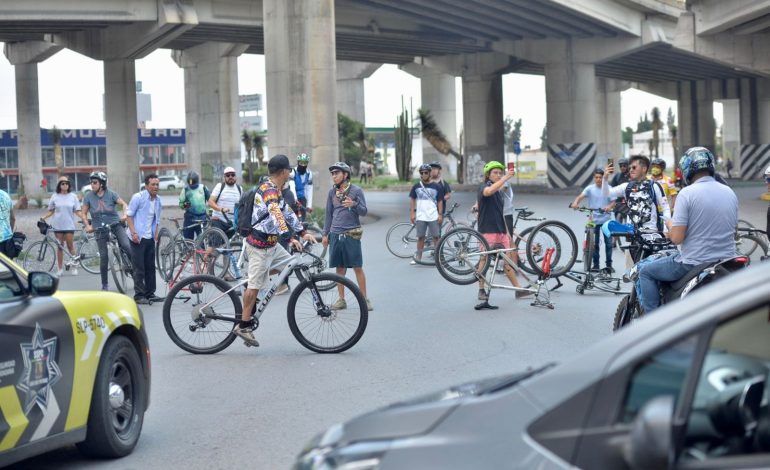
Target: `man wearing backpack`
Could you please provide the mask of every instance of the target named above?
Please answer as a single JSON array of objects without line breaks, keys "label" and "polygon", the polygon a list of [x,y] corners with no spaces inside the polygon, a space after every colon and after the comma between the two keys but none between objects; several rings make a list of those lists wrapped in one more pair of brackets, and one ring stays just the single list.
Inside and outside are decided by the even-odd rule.
[{"label": "man wearing backpack", "polygon": [[629,218],[642,226],[645,230],[663,232],[665,222],[671,218],[671,214],[667,199],[663,190],[659,183],[646,179],[647,173],[651,162],[646,156],[640,155],[630,157],[629,174],[630,181],[611,188],[607,181],[614,172],[614,164],[607,164],[602,182],[602,196],[614,199],[622,196],[628,201],[629,209]]},{"label": "man wearing backpack", "polygon": [[242,187],[236,183],[236,170],[232,167],[227,167],[224,171],[224,181],[216,184],[213,189],[208,200],[208,205],[213,211],[211,218],[211,225],[224,231],[229,239],[234,233],[234,229],[227,214],[233,215],[235,205],[241,197],[242,191]]},{"label": "man wearing backpack", "polygon": [[199,176],[196,171],[191,171],[187,177],[187,185],[181,192],[179,198],[179,206],[184,210],[183,233],[184,238],[192,240],[202,231],[202,226],[198,225],[190,227],[194,222],[206,221],[206,208],[210,195],[208,188],[199,182]]},{"label": "man wearing backpack", "polygon": [[[290,260],[291,256],[279,243],[280,237],[291,230],[298,232],[302,239],[315,243],[315,238],[306,232],[296,215],[283,198],[281,189],[290,177],[290,163],[286,155],[275,155],[268,163],[268,180],[253,190],[254,197],[249,201],[239,202],[238,220],[237,224],[240,234],[247,233],[243,247],[249,259],[247,288],[243,295],[243,306],[241,322],[234,327],[233,333],[242,338],[247,346],[259,346],[254,336],[251,317],[258,299],[258,292],[268,285],[270,267],[279,267]],[[302,249],[300,242],[292,238],[290,243],[298,249]]]}]

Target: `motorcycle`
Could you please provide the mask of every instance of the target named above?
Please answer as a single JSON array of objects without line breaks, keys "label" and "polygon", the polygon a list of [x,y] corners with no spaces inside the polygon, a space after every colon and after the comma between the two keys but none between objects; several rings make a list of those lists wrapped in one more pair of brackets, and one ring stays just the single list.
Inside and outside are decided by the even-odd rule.
[{"label": "motorcycle", "polygon": [[[602,230],[606,236],[625,237],[631,239],[630,244],[622,247],[629,250],[634,265],[624,277],[624,281],[634,283],[635,288],[621,299],[613,319],[613,331],[616,331],[644,315],[638,297],[638,274],[641,266],[663,256],[673,256],[678,252],[670,241],[656,232],[652,233],[645,232],[632,224],[620,224],[615,221],[609,221],[603,225]],[[749,265],[749,258],[745,256],[736,256],[729,259],[705,263],[693,267],[685,276],[674,282],[659,282],[659,293],[662,305],[686,297],[689,293],[713,282]]]}]

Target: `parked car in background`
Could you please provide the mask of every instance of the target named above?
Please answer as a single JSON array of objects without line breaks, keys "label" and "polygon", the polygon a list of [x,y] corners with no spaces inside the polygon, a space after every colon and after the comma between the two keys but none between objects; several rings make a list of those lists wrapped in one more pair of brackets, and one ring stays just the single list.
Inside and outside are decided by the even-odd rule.
[{"label": "parked car in background", "polygon": [[310,441],[298,456],[294,469],[488,469],[514,468],[657,469],[739,469],[770,468],[770,281],[770,263],[761,263],[726,277],[680,301],[672,302],[559,365],[551,364],[509,375],[468,383],[383,408],[334,426]]},{"label": "parked car in background", "polygon": [[131,453],[139,439],[150,396],[150,352],[142,314],[132,298],[119,294],[99,291],[57,291],[58,278],[44,272],[27,272],[0,254],[0,467],[58,448],[74,444],[84,453],[101,458],[117,458]]}]

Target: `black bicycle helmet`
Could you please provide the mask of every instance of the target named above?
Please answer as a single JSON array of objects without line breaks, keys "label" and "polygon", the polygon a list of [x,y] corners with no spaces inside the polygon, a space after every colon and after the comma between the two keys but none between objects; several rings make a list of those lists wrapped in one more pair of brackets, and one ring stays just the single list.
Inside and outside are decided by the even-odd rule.
[{"label": "black bicycle helmet", "polygon": [[188,185],[193,186],[193,185],[197,185],[199,182],[199,176],[197,172],[193,171],[192,171],[188,173],[187,180]]},{"label": "black bicycle helmet", "polygon": [[655,158],[651,160],[651,166],[658,166],[663,170],[667,169],[666,168],[666,161],[661,158]]},{"label": "black bicycle helmet", "polygon": [[430,172],[431,170],[432,169],[430,164],[424,164],[420,166],[418,171],[420,172],[424,172],[425,171]]},{"label": "black bicycle helmet", "polygon": [[435,168],[442,169],[442,166],[440,162],[438,161],[432,161],[434,162],[430,162],[429,165],[430,167]]},{"label": "black bicycle helmet", "polygon": [[349,176],[351,173],[351,169],[349,165],[344,162],[337,162],[335,163],[329,167],[329,171],[338,170],[347,173]]},{"label": "black bicycle helmet", "polygon": [[621,158],[617,161],[618,165],[619,166],[624,165],[628,166],[629,165],[629,161],[627,158],[623,157],[624,158]]}]

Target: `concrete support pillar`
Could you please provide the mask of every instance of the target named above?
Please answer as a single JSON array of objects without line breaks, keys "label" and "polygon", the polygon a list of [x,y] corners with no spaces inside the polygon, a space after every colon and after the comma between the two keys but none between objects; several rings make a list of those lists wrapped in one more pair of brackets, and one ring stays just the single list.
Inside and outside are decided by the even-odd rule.
[{"label": "concrete support pillar", "polygon": [[723,108],[722,145],[722,158],[731,160],[736,168],[738,167],[737,163],[739,159],[741,141],[740,136],[741,121],[740,118],[740,101],[737,99],[726,99],[721,101]]},{"label": "concrete support pillar", "polygon": [[372,75],[382,64],[375,63],[344,61],[337,61],[336,82],[336,89],[337,93],[336,102],[338,111],[359,122],[365,124],[365,99],[364,80]]},{"label": "concrete support pillar", "polygon": [[502,74],[485,75],[464,76],[462,80],[463,92],[463,120],[465,143],[465,153],[468,163],[466,169],[466,182],[472,183],[480,182],[484,175],[479,170],[485,162],[496,160],[501,162],[505,162],[504,143]]},{"label": "concrete support pillar", "polygon": [[709,148],[713,152],[715,148],[715,126],[713,112],[713,94],[710,84],[705,81],[692,81],[688,82],[680,82],[678,89],[678,106],[679,114],[678,137],[679,145],[682,151],[695,146],[701,146]]},{"label": "concrete support pillar", "polygon": [[[548,160],[548,182],[553,187],[582,187],[590,181],[593,169],[596,165],[596,144],[599,138],[597,113],[597,82],[594,71],[594,63],[580,63],[567,60],[545,64],[547,114]],[[615,96],[608,95],[601,98],[601,107],[615,109]],[[605,148],[609,148],[611,136],[607,135]],[[604,134],[611,132],[605,129]]]},{"label": "concrete support pillar", "polygon": [[42,168],[42,160],[38,81],[38,67],[36,63],[15,64],[16,106],[17,116],[18,150],[19,174],[23,181],[25,190],[28,195],[33,194],[37,191],[43,177]]},{"label": "concrete support pillar", "polygon": [[178,65],[185,69],[186,130],[186,156],[190,169],[200,172],[203,183],[209,185],[222,180],[224,167],[233,166],[240,178],[242,166],[240,150],[240,127],[238,113],[238,92],[237,57],[246,50],[247,45],[211,42],[181,51],[174,51],[173,56]]},{"label": "concrete support pillar", "polygon": [[736,166],[742,179],[749,180],[761,177],[765,170],[770,164],[770,111],[770,79],[740,79],[739,88],[740,114],[740,136],[741,142],[739,159]]},{"label": "concrete support pillar", "polygon": [[133,59],[104,60],[105,110],[108,186],[115,191],[126,201],[138,190],[140,179],[138,149],[137,114],[136,105],[135,63]]},{"label": "concrete support pillar", "polygon": [[15,82],[17,121],[19,174],[22,178],[27,193],[32,194],[36,192],[43,177],[42,168],[42,157],[39,115],[38,71],[37,63],[45,60],[60,51],[63,47],[40,41],[24,42],[8,43],[4,44],[4,53],[10,63],[15,66]]},{"label": "concrete support pillar", "polygon": [[610,79],[603,79],[597,79],[597,102],[596,106],[598,125],[598,134],[596,143],[597,159],[597,165],[602,165],[607,158],[618,158],[623,155],[621,117],[621,103],[620,92],[613,87]]},{"label": "concrete support pillar", "polygon": [[310,2],[302,0],[264,0],[263,5],[266,76],[266,107],[269,118],[269,155],[282,154],[292,157],[302,152],[311,154],[311,167],[318,175],[314,183],[316,205],[324,205],[331,185],[327,172],[330,165],[339,159],[336,95],[336,74],[335,9],[334,0],[317,0]]},{"label": "concrete support pillar", "polygon": [[[437,125],[443,132],[453,149],[459,150],[456,117],[456,81],[454,76],[434,71],[430,71],[434,73],[426,73],[421,78],[421,108],[430,110]],[[423,162],[442,161],[444,175],[457,176],[457,159],[451,155],[445,156],[439,153],[426,139],[422,139],[423,147]],[[502,106],[500,106],[500,114],[502,117]]]}]

